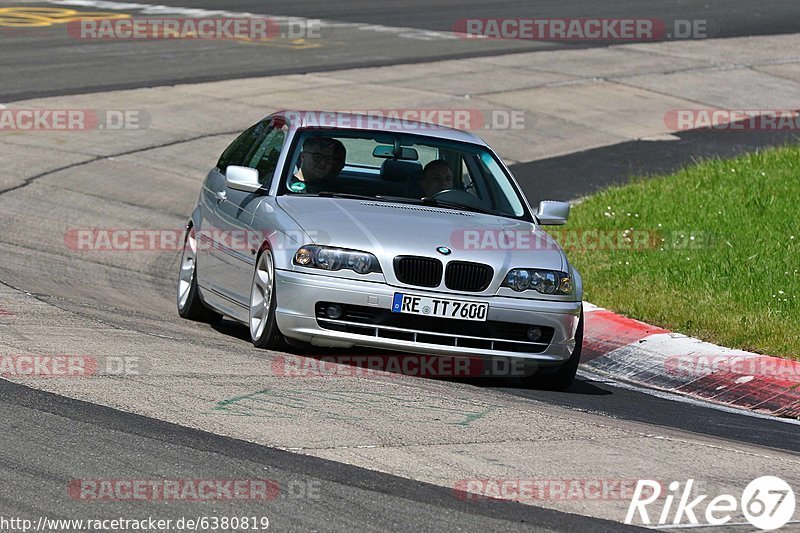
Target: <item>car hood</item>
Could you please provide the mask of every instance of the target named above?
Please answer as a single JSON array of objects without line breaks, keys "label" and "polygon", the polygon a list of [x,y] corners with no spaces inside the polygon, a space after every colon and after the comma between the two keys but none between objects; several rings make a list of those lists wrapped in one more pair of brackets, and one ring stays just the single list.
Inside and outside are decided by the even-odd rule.
[{"label": "car hood", "polygon": [[[511,268],[525,267],[558,270],[564,270],[567,264],[560,246],[545,232],[531,223],[492,215],[410,204],[350,199],[282,196],[277,199],[277,204],[296,221],[316,244],[371,252],[378,257],[384,272],[391,270],[393,257],[400,255],[412,255],[438,258],[444,262],[458,260],[490,264],[501,277]],[[447,256],[437,252],[437,248],[445,246],[452,251]]]}]

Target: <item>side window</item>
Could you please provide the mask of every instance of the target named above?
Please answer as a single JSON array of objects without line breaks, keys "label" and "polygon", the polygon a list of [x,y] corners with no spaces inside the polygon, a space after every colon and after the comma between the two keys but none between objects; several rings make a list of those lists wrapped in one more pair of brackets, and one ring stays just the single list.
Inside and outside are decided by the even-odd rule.
[{"label": "side window", "polygon": [[242,166],[256,141],[261,137],[268,124],[266,121],[255,125],[248,129],[233,141],[223,153],[218,161],[217,167],[223,174],[229,165]]},{"label": "side window", "polygon": [[472,178],[469,172],[469,169],[465,160],[462,157],[461,170],[462,184],[465,191],[470,193],[476,196],[478,196],[475,183]]},{"label": "side window", "polygon": [[412,148],[416,149],[418,153],[419,157],[418,162],[424,167],[428,163],[436,159],[440,159],[439,150],[435,148],[423,145],[413,145]]},{"label": "side window", "polygon": [[465,189],[477,197],[491,202],[491,197],[487,189],[486,184],[487,180],[478,156],[473,154],[464,154],[463,163],[466,168],[465,175],[469,177],[469,185],[464,180]]},{"label": "side window", "polygon": [[278,162],[288,129],[285,125],[281,128],[271,127],[266,135],[254,151],[248,155],[248,160],[246,166],[259,170],[259,180],[262,184],[266,184],[270,183]]}]

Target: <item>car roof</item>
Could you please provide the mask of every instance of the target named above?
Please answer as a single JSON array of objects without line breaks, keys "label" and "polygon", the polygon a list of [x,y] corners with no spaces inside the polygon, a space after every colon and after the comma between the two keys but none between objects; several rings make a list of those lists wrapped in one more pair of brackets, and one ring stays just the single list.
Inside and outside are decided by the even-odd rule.
[{"label": "car roof", "polygon": [[270,117],[283,117],[292,130],[304,128],[316,128],[334,130],[355,130],[410,133],[435,138],[488,146],[482,139],[470,132],[430,123],[404,119],[398,115],[399,110],[395,113],[387,112],[384,116],[330,111],[308,110],[282,110],[270,115]]}]

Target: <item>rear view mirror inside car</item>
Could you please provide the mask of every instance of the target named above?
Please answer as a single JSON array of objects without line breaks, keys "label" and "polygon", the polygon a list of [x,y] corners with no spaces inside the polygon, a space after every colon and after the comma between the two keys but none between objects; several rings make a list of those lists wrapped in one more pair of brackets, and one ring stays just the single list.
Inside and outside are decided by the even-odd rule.
[{"label": "rear view mirror inside car", "polygon": [[378,158],[408,160],[417,161],[419,157],[417,150],[413,148],[406,147],[402,147],[399,154],[396,154],[394,146],[380,145],[373,150],[373,157]]}]

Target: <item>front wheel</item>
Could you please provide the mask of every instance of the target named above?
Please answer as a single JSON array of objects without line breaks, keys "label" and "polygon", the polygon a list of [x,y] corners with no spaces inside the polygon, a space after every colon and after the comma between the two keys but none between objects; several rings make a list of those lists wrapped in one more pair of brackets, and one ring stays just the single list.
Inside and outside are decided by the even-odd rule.
[{"label": "front wheel", "polygon": [[554,391],[563,391],[569,388],[575,378],[580,361],[582,349],[584,326],[584,314],[582,308],[581,313],[575,335],[575,347],[569,359],[564,363],[553,373],[541,375],[535,375],[525,378],[527,387]]},{"label": "front wheel", "polygon": [[255,347],[276,349],[282,346],[283,338],[276,324],[275,312],[276,306],[274,268],[273,256],[269,249],[265,249],[257,259],[252,282],[249,315],[249,327],[251,339]]},{"label": "front wheel", "polygon": [[179,315],[186,319],[210,323],[218,323],[223,316],[207,308],[201,300],[197,283],[197,246],[196,233],[193,227],[189,227],[187,230],[181,259],[177,295],[177,306]]}]

